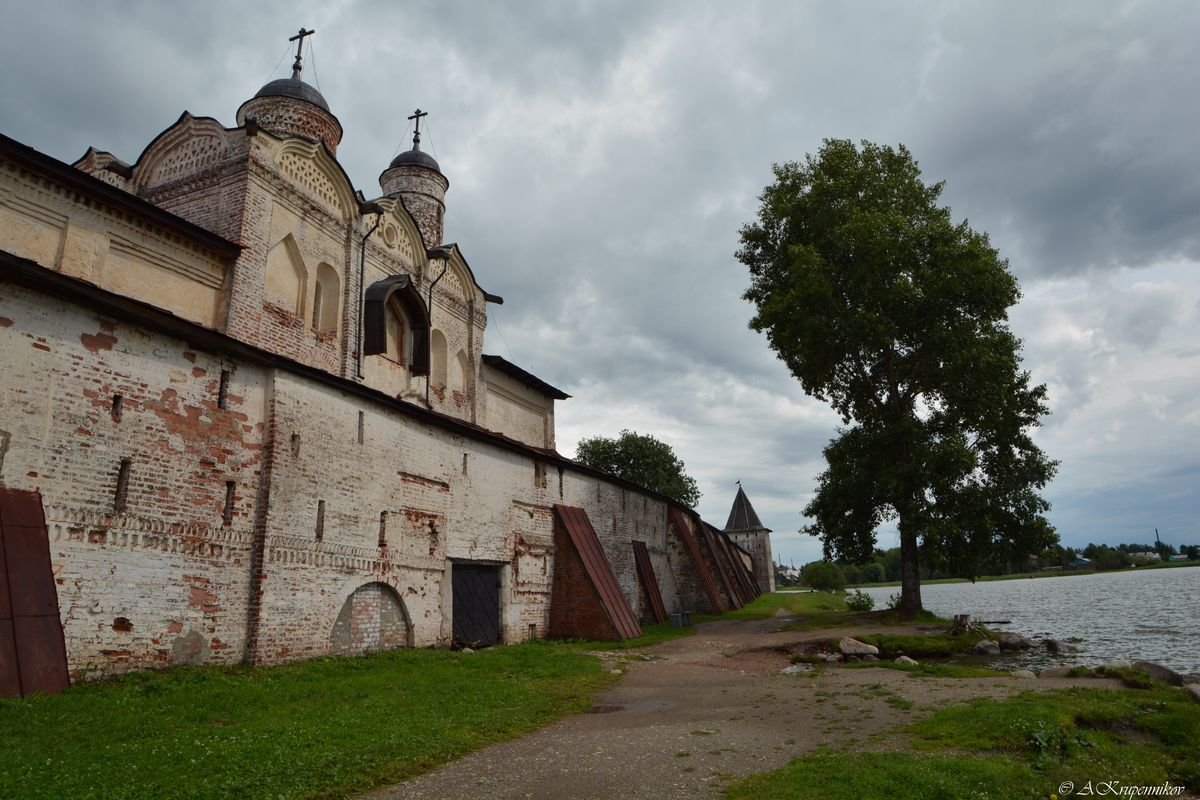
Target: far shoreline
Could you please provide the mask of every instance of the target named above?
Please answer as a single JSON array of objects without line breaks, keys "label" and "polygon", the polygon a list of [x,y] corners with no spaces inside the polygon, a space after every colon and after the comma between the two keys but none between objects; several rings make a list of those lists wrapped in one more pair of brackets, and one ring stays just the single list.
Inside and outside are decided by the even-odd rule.
[{"label": "far shoreline", "polygon": [[[920,584],[925,585],[1020,580],[1061,577],[1069,577],[1156,570],[1186,567],[1200,567],[1200,560],[1180,562],[1172,562],[1109,570],[1064,570],[1060,569],[1015,573],[998,576],[980,576],[974,580],[962,578],[921,579]],[[846,589],[901,587],[901,581],[893,581],[847,584]],[[797,586],[780,587],[781,590],[792,589],[806,589],[811,587]]]}]

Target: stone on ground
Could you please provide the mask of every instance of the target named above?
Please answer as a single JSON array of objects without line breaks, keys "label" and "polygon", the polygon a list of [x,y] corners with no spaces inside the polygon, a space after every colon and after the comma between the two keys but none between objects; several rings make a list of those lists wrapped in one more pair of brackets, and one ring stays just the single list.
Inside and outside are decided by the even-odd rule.
[{"label": "stone on ground", "polygon": [[878,647],[847,637],[841,639],[838,646],[841,653],[845,655],[878,655],[879,652]]},{"label": "stone on ground", "polygon": [[1173,670],[1165,666],[1154,662],[1144,661],[1137,661],[1132,663],[1131,667],[1148,675],[1154,679],[1159,680],[1174,686],[1182,686],[1184,682],[1182,676]]},{"label": "stone on ground", "polygon": [[981,640],[974,645],[973,652],[979,655],[1000,655],[1001,651],[1000,645],[995,642],[988,640]]}]

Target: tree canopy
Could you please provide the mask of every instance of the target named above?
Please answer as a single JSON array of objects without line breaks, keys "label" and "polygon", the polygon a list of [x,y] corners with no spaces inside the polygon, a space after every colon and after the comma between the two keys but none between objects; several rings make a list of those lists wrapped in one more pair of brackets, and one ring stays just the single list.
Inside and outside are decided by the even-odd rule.
[{"label": "tree canopy", "polygon": [[577,444],[576,461],[610,473],[672,498],[690,507],[694,507],[701,497],[695,480],[686,474],[684,465],[669,445],[649,435],[623,430],[616,439],[599,436],[582,440]]},{"label": "tree canopy", "polygon": [[758,218],[742,228],[738,259],[749,268],[752,283],[744,296],[757,307],[750,327],[766,334],[770,345],[809,395],[829,403],[845,423],[823,452],[828,464],[804,513],[813,521],[805,530],[822,537],[827,557],[857,563],[871,556],[880,524],[895,519],[901,537],[901,610],[920,610],[920,557],[975,578],[982,562],[997,552],[1038,553],[1058,539],[1044,515],[1050,505],[1038,494],[1057,469],[1034,443],[1029,432],[1047,412],[1045,385],[1032,386],[1020,363],[1020,342],[1008,328],[1007,309],[1020,299],[1018,283],[985,235],[951,219],[949,208],[937,205],[944,184],[926,185],[908,149],[827,139],[816,156],[774,166],[775,181],[763,190]]}]

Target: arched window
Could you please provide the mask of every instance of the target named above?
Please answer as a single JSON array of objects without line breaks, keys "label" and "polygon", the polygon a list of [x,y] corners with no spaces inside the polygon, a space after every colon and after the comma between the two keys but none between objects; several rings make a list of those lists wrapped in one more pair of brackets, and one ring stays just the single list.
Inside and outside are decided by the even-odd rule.
[{"label": "arched window", "polygon": [[430,326],[428,310],[408,275],[394,275],[372,284],[365,293],[363,351],[364,355],[386,355],[410,369],[414,375],[428,375],[430,370]]},{"label": "arched window", "polygon": [[314,287],[312,323],[313,330],[319,333],[336,333],[338,326],[338,313],[340,301],[340,280],[335,270],[329,264],[321,263],[317,271],[317,279]]},{"label": "arched window", "polygon": [[408,366],[411,360],[411,345],[412,335],[410,322],[401,305],[395,298],[390,298],[387,304],[386,325],[386,349],[384,354],[390,359],[404,366]]}]

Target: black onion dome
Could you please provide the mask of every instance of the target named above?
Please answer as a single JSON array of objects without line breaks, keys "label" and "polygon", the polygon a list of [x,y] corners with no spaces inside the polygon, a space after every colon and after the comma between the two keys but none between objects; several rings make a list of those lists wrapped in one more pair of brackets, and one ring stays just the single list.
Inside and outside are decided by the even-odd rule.
[{"label": "black onion dome", "polygon": [[394,158],[390,164],[388,169],[401,166],[418,166],[433,170],[440,173],[440,168],[436,160],[430,155],[418,149],[413,149],[404,151]]},{"label": "black onion dome", "polygon": [[331,112],[327,102],[318,90],[296,77],[273,80],[265,85],[256,93],[255,98],[270,97],[287,97],[309,102],[327,112]]}]

